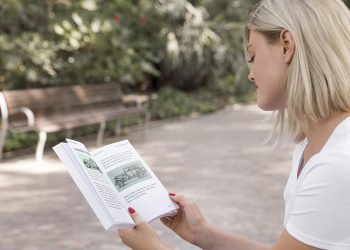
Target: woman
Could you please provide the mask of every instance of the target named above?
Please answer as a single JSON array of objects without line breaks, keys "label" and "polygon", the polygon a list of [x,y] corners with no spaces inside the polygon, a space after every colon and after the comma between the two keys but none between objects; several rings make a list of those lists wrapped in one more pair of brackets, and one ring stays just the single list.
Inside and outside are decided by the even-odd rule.
[{"label": "woman", "polygon": [[[341,0],[262,0],[250,14],[245,30],[245,47],[250,69],[249,79],[257,86],[257,104],[262,110],[278,111],[276,124],[280,132],[287,131],[297,144],[293,159],[292,170],[284,192],[285,206],[284,229],[274,245],[268,245],[248,240],[242,237],[221,230],[207,223],[196,205],[182,196],[170,194],[172,199],[180,205],[179,213],[171,218],[161,218],[163,223],[184,239],[204,249],[254,249],[299,250],[325,249],[340,250],[350,249],[350,12]],[[142,221],[134,210],[129,209],[137,225],[133,230],[119,230],[122,241],[134,249],[167,249],[150,226]],[[286,117],[287,124],[283,124]]]}]

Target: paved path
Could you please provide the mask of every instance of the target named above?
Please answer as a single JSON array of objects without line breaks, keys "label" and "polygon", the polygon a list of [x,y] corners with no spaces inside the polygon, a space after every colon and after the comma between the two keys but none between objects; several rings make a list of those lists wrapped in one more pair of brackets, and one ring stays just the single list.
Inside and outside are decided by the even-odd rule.
[{"label": "paved path", "polygon": [[[186,195],[197,202],[208,220],[222,227],[250,238],[266,242],[274,242],[282,228],[283,214],[283,190],[289,173],[293,147],[289,144],[276,147],[264,145],[263,141],[268,136],[271,126],[266,120],[269,115],[251,106],[239,106],[234,109],[228,109],[206,116],[161,124],[150,129],[146,137],[139,133],[130,133],[129,138],[135,147],[153,169],[170,192]],[[54,154],[47,151],[43,167],[36,166],[32,154],[0,163],[0,250],[60,250],[64,249],[71,250],[103,250],[128,249],[122,245],[113,232],[105,232],[83,197]],[[182,241],[159,223],[152,223],[166,243],[174,249],[199,249]],[[114,142],[117,138],[108,138],[104,143]]]}]

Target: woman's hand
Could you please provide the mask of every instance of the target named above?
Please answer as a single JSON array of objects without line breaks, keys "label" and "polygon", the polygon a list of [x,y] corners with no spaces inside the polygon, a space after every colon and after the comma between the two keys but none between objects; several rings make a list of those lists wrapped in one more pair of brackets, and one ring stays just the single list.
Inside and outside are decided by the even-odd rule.
[{"label": "woman's hand", "polygon": [[172,193],[168,194],[172,200],[177,203],[180,207],[176,215],[174,216],[161,218],[161,221],[168,227],[185,240],[193,244],[198,245],[202,245],[204,240],[203,233],[205,229],[209,227],[209,225],[203,216],[196,204],[188,200],[183,196],[178,196]]},{"label": "woman's hand", "polygon": [[128,209],[130,215],[133,219],[136,225],[133,229],[122,229],[118,230],[119,235],[123,243],[125,244],[134,250],[169,250],[161,241],[159,237],[152,227],[144,221],[139,215],[132,207]]}]

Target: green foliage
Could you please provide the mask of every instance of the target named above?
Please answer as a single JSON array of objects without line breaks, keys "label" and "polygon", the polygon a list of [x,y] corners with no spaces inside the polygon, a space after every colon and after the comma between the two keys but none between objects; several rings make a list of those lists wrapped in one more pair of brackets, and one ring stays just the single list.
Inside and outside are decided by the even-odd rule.
[{"label": "green foliage", "polygon": [[186,90],[194,90],[204,85],[213,63],[215,49],[220,43],[221,39],[210,27],[209,16],[206,9],[202,7],[197,8],[187,1],[183,0],[171,0],[164,4],[159,4],[158,8],[167,21],[162,31],[162,36],[165,42],[165,55],[164,62],[161,66],[162,80],[163,84],[170,83],[174,87]]},{"label": "green foliage", "polygon": [[222,74],[219,72],[215,72],[215,73],[210,80],[207,87],[205,89],[211,93],[217,98],[221,98],[224,103],[228,104],[237,103],[235,102],[244,103],[251,102],[255,100],[255,85],[251,83],[246,81],[243,84],[237,81],[238,76],[231,74]]},{"label": "green foliage", "polygon": [[150,109],[153,119],[163,119],[183,115],[187,115],[193,113],[207,113],[212,112],[216,110],[220,107],[220,103],[213,94],[203,89],[194,93],[189,94],[182,91],[168,87],[164,88],[156,94],[153,94],[150,103]]},{"label": "green foliage", "polygon": [[144,91],[165,85],[170,85],[176,88],[192,90],[197,89],[205,85],[212,74],[219,70],[225,73],[236,74],[243,71],[239,68],[246,67],[241,62],[241,22],[247,9],[255,1],[231,1],[227,0],[216,2],[212,0],[192,1],[183,0],[155,1],[149,0],[137,1],[67,0],[47,0],[40,4],[33,0],[22,0],[18,1],[0,0],[0,9],[0,89],[13,89],[103,82],[117,82],[123,84],[123,88]]},{"label": "green foliage", "polygon": [[5,152],[6,151],[11,151],[25,148],[29,148],[34,146],[38,140],[38,136],[37,133],[33,133],[35,132],[31,133],[23,133],[9,134],[6,139],[4,147]]},{"label": "green foliage", "polygon": [[0,62],[0,89],[15,89],[37,87],[43,87],[49,85],[60,85],[105,82],[121,82],[132,87],[144,80],[144,74],[158,76],[159,72],[154,65],[160,61],[159,53],[160,41],[158,35],[161,23],[157,21],[161,18],[153,5],[151,1],[103,1],[95,0],[59,1],[51,0],[39,5],[35,0],[17,1],[3,0],[1,5],[0,44],[0,51],[2,55]]}]

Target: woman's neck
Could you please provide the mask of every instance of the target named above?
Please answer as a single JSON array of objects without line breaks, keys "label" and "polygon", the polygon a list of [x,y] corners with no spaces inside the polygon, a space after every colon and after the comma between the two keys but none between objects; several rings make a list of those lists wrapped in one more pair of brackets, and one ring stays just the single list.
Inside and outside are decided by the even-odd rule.
[{"label": "woman's neck", "polygon": [[307,147],[305,148],[304,155],[304,160],[308,160],[310,158],[315,154],[319,153],[339,123],[340,123],[345,119],[350,116],[350,112],[342,112],[331,117],[323,121],[311,124],[309,128],[304,132],[306,136],[308,143]]}]

